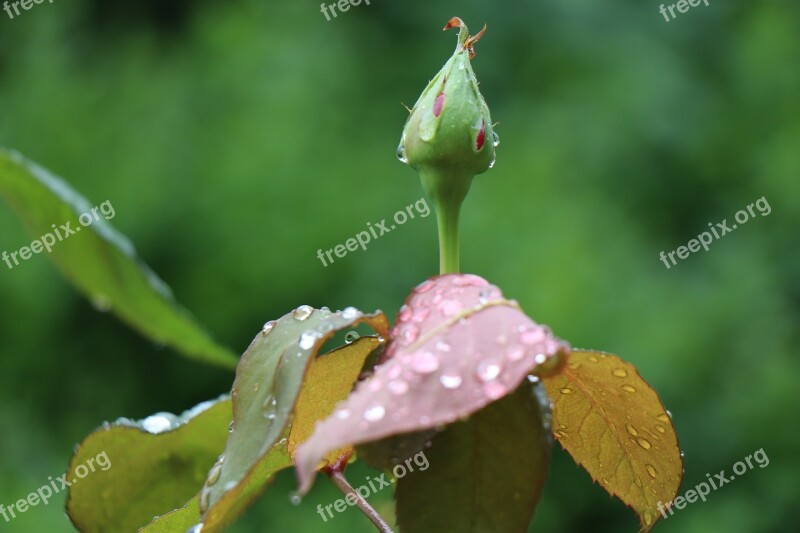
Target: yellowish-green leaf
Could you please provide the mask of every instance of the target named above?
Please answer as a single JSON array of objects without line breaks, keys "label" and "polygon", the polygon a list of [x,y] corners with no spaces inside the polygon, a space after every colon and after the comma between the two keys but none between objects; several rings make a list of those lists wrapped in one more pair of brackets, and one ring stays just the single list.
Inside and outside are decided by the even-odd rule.
[{"label": "yellowish-green leaf", "polygon": [[[340,348],[327,355],[317,358],[308,370],[297,402],[288,445],[290,454],[294,456],[295,449],[313,433],[316,422],[327,418],[333,411],[337,403],[346,399],[350,393],[368,356],[382,344],[377,337],[364,337],[351,344]],[[325,462],[331,464],[351,447],[329,452]]]},{"label": "yellowish-green leaf", "polygon": [[80,531],[110,533],[135,531],[152,520],[156,516],[176,509],[197,493],[209,469],[224,448],[232,415],[231,399],[225,397],[214,402],[206,402],[179,416],[163,413],[157,414],[138,422],[123,419],[113,424],[108,424],[91,434],[77,448],[68,468],[66,480],[70,483],[67,511],[72,521]]},{"label": "yellowish-green leaf", "polygon": [[543,380],[553,404],[553,427],[556,438],[565,450],[610,494],[620,499],[638,514],[643,531],[649,531],[661,516],[657,505],[667,506],[677,494],[683,474],[683,466],[676,434],[670,418],[656,393],[639,374],[635,367],[613,355],[596,352],[573,350],[568,366],[560,374]]},{"label": "yellowish-green leaf", "polygon": [[176,510],[157,518],[151,523],[145,527],[139,529],[139,533],[174,533],[179,532],[183,533],[189,530],[196,525],[200,521],[199,500],[199,495],[189,501],[183,508]]},{"label": "yellowish-green leaf", "polygon": [[[224,514],[227,509],[221,509],[206,518],[206,524],[202,522],[198,495],[187,503],[184,507],[154,520],[150,525],[140,531],[148,533],[184,533],[203,523],[202,531],[221,531],[224,523],[229,523],[234,519],[229,515]],[[252,473],[240,486],[237,493],[240,501],[251,502],[259,496],[273,479],[276,473],[292,466],[285,439],[275,444],[257,465]]]},{"label": "yellowish-green leaf", "polygon": [[[311,433],[316,422],[329,414],[336,403],[347,396],[355,383],[367,357],[383,343],[376,337],[363,337],[357,341],[330,352],[320,357],[311,359],[295,409],[292,423],[286,426],[282,438],[275,443],[236,488],[235,495],[209,512],[205,519],[200,514],[200,494],[188,502],[186,506],[157,519],[141,531],[148,533],[183,533],[199,524],[203,524],[202,531],[219,531],[233,522],[238,515],[265,490],[277,472],[292,466],[289,451],[301,443]],[[330,456],[334,461],[338,456]]]}]

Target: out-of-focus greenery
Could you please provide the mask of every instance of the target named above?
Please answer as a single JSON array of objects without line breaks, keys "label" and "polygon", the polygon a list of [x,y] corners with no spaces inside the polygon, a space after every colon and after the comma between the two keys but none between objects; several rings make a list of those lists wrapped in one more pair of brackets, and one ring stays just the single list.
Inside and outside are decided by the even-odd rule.
[{"label": "out-of-focus greenery", "polygon": [[[612,351],[635,364],[672,412],[686,460],[683,492],[762,447],[770,460],[658,525],[656,531],[689,533],[786,531],[797,508],[800,472],[797,386],[800,304],[798,225],[800,218],[800,7],[791,0],[703,3],[669,23],[657,12],[660,2],[523,0],[410,2],[371,0],[327,22],[315,2],[63,1],[35,5],[12,20],[0,11],[0,142],[62,175],[95,204],[109,200],[117,212],[112,223],[135,242],[141,255],[218,339],[241,352],[263,323],[301,304],[379,308],[394,314],[411,287],[437,271],[435,217],[412,221],[325,268],[315,256],[421,198],[415,173],[395,160],[394,153],[409,106],[451,53],[456,35],[438,31],[451,16],[459,15],[475,30],[488,23],[473,63],[502,140],[495,169],[477,178],[463,212],[462,269],[488,278],[573,345]],[[64,281],[41,254],[11,270],[0,262],[0,503],[8,506],[65,470],[73,445],[105,420],[185,409],[230,389],[232,375],[191,362],[143,340],[111,316],[97,312]],[[636,519],[558,449],[532,531],[636,531]],[[295,481],[287,471],[233,531],[371,531],[371,525],[352,508],[324,524],[314,508],[340,497],[325,480],[296,508],[287,499]],[[672,250],[762,197],[772,208],[667,271],[658,252]],[[69,531],[61,497],[0,527],[22,532]],[[32,241],[4,204],[0,209],[0,250],[14,251]],[[357,485],[368,471],[356,468],[351,476]],[[380,494],[378,508],[387,509],[389,494]]]}]

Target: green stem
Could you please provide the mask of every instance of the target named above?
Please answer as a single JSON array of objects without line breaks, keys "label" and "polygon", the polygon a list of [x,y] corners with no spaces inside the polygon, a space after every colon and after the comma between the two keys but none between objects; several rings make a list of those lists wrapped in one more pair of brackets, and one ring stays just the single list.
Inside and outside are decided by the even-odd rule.
[{"label": "green stem", "polygon": [[420,171],[423,187],[433,203],[436,211],[439,234],[440,264],[440,274],[459,273],[459,218],[461,205],[469,190],[473,176],[465,177],[462,172],[456,171],[443,172],[437,169],[427,168]]},{"label": "green stem", "polygon": [[459,273],[459,261],[460,257],[459,242],[459,209],[449,207],[437,209],[437,220],[439,233],[440,251],[440,274],[455,273]]}]

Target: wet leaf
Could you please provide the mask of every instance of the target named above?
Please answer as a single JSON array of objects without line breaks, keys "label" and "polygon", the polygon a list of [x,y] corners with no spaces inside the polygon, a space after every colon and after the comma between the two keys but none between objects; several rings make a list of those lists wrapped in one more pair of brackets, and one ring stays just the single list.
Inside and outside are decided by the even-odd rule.
[{"label": "wet leaf", "polygon": [[[368,356],[383,343],[375,337],[364,337],[351,344],[340,348],[315,360],[308,370],[295,409],[288,445],[289,452],[293,457],[297,447],[311,435],[317,422],[326,418],[332,413],[336,404],[347,398],[353,388]],[[346,450],[335,450],[326,457],[327,463],[333,463]]]},{"label": "wet leaf", "polygon": [[138,530],[141,533],[185,533],[200,522],[199,502],[199,495],[189,501],[183,508],[170,512],[163,516],[158,517],[148,525]]},{"label": "wet leaf", "polygon": [[398,524],[401,530],[419,533],[450,531],[465,533],[500,532],[527,532],[547,476],[552,442],[548,400],[540,386],[525,382],[517,391],[475,413],[468,421],[452,424],[434,438],[432,447],[423,452],[430,466],[422,471],[417,462],[411,463],[415,470],[398,480],[396,495]]},{"label": "wet leaf", "polygon": [[577,350],[572,352],[569,363],[562,373],[544,380],[549,396],[554,403],[553,424],[556,438],[565,450],[610,494],[619,498],[638,514],[643,531],[649,531],[661,516],[657,506],[660,501],[665,507],[677,494],[683,474],[683,466],[676,435],[672,422],[656,393],[642,378],[634,366],[610,354]]},{"label": "wet leaf", "polygon": [[[353,308],[334,313],[326,309],[316,310],[306,306],[302,306],[280,319],[266,324],[263,331],[257,335],[241,359],[232,391],[234,426],[220,463],[212,470],[200,495],[200,509],[203,514],[203,532],[218,531],[232,523],[263,489],[276,468],[275,464],[283,464],[283,450],[287,450],[290,417],[294,411],[307,370],[324,342],[336,332],[363,322],[385,337],[388,333],[388,325],[384,314],[366,315]],[[281,449],[281,454],[270,453],[277,447]]]},{"label": "wet leaf", "polygon": [[78,480],[69,489],[67,512],[74,525],[81,531],[110,533],[135,531],[152,520],[156,516],[178,508],[195,495],[203,483],[208,471],[224,448],[232,415],[231,400],[226,397],[214,402],[206,402],[179,416],[161,413],[136,422],[123,419],[99,429],[90,435],[78,446],[67,471],[67,481]]},{"label": "wet leaf", "polygon": [[416,432],[451,423],[475,412],[515,390],[529,373],[547,374],[559,370],[569,348],[550,334],[548,329],[535,323],[523,313],[515,302],[506,300],[498,289],[476,275],[443,275],[426,281],[414,290],[399,314],[384,359],[368,380],[360,382],[351,396],[328,418],[319,424],[313,435],[298,449],[295,459],[302,494],[309,490],[318,463],[327,453],[342,446],[376,441],[392,435]]},{"label": "wet leaf", "polygon": [[[275,474],[292,466],[292,461],[287,449],[287,441],[285,437],[275,444],[258,464],[239,491],[239,500],[250,502],[257,498],[274,478]],[[184,507],[156,519],[149,525],[140,531],[166,533],[185,533],[190,529],[203,523],[200,511],[200,501],[202,493],[187,503]],[[202,528],[202,532],[215,531],[220,531],[220,525],[216,522]],[[235,517],[227,517],[232,521]]]},{"label": "wet leaf", "polygon": [[[165,344],[190,357],[208,363],[232,369],[236,366],[237,358],[231,351],[215,343],[182,306],[175,301],[169,288],[137,255],[131,242],[112,227],[105,217],[114,217],[113,202],[99,206],[98,217],[87,226],[80,225],[79,216],[96,207],[75,191],[64,181],[15,152],[0,149],[0,194],[24,222],[32,238],[53,241],[50,254],[44,248],[39,253],[53,262],[73,285],[91,300],[97,308],[111,311],[132,327],[158,344]],[[16,268],[22,268],[25,263],[21,260]],[[69,225],[70,234],[61,225]],[[16,257],[8,259],[13,266]]]}]

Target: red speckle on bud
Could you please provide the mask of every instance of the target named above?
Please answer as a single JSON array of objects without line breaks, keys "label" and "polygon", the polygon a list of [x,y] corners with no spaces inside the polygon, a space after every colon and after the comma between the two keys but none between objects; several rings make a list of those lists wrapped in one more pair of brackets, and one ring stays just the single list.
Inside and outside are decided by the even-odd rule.
[{"label": "red speckle on bud", "polygon": [[443,108],[445,97],[445,93],[440,93],[437,97],[434,103],[433,112],[435,117],[438,117],[440,115]]},{"label": "red speckle on bud", "polygon": [[485,121],[482,121],[481,129],[479,131],[476,140],[476,148],[479,152],[483,147],[485,143],[486,132],[485,129]]}]

